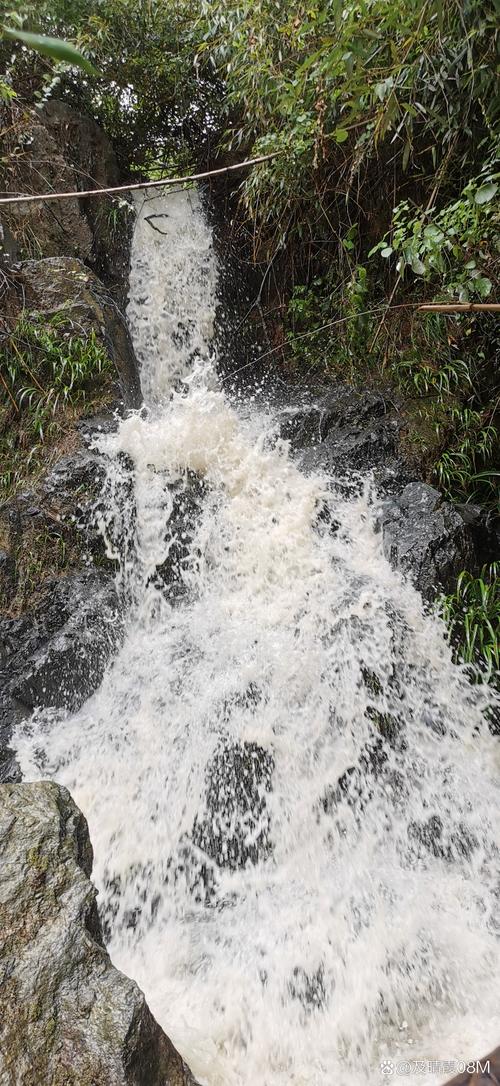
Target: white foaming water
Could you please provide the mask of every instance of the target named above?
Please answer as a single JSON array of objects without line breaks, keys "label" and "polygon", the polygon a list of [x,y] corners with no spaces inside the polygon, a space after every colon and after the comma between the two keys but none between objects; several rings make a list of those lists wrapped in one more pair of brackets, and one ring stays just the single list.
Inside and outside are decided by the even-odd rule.
[{"label": "white foaming water", "polygon": [[[96,694],[75,715],[40,714],[17,740],[26,776],[50,775],[68,786],[89,820],[101,908],[110,932],[110,952],[116,964],[140,983],[155,1014],[202,1082],[211,1086],[354,1086],[384,1082],[380,1060],[439,1060],[478,1057],[498,1041],[498,976],[500,971],[497,867],[499,758],[483,716],[491,696],[453,665],[441,622],[424,613],[420,596],[385,562],[368,492],[349,498],[319,475],[302,476],[278,435],[272,412],[236,408],[222,393],[211,358],[217,276],[210,232],[197,196],[183,191],[148,200],[140,211],[133,246],[129,315],[149,411],[132,415],[100,443],[109,463],[109,538],[122,529],[122,587],[129,606],[125,641]],[[134,502],[120,505],[120,482],[128,471],[122,452],[132,464]],[[428,1086],[448,1076],[427,1066]],[[422,1074],[406,1074],[405,1082],[422,1082]]]}]

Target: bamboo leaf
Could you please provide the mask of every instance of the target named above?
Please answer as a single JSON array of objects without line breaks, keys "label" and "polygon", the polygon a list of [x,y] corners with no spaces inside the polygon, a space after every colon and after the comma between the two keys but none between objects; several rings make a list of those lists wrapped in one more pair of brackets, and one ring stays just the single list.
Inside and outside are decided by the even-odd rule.
[{"label": "bamboo leaf", "polygon": [[99,72],[94,67],[89,60],[82,55],[75,47],[61,39],[45,36],[17,29],[13,27],[2,26],[2,34],[10,40],[18,41],[39,53],[80,68],[90,75],[98,76]]}]

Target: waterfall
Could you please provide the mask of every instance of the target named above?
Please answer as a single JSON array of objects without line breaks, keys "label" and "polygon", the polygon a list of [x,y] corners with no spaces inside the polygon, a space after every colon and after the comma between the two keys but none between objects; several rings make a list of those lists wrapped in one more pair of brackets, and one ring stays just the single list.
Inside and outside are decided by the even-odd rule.
[{"label": "waterfall", "polygon": [[211,230],[198,193],[191,189],[140,199],[133,243],[128,317],[141,369],[145,405],[97,442],[107,465],[107,512],[102,526],[110,554],[120,557],[119,581],[126,611],[126,637],[95,695],[76,713],[41,712],[17,732],[17,748],[25,777],[51,776],[68,787],[89,820],[100,906],[113,962],[139,982],[157,1018],[205,1086],[372,1086],[400,1073],[408,1083],[440,1084],[447,1076],[444,1061],[480,1056],[498,1041],[499,918],[498,914],[499,756],[484,715],[492,694],[469,683],[463,668],[453,664],[442,621],[426,612],[419,594],[384,558],[369,483],[350,492],[322,474],[302,474],[281,434],[273,407],[228,397],[218,377],[214,335],[218,275]]}]

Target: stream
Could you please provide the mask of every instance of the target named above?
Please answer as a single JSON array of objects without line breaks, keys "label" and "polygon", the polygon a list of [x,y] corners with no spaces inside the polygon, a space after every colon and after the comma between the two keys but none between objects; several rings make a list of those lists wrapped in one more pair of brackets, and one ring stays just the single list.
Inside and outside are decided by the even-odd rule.
[{"label": "stream", "polygon": [[424,608],[420,595],[386,560],[375,524],[376,498],[369,477],[353,489],[320,473],[304,474],[280,433],[280,414],[266,398],[228,394],[218,371],[216,326],[219,274],[210,221],[195,189],[139,198],[132,253],[128,318],[141,373],[145,405],[96,441],[107,466],[106,511],[101,524],[109,555],[119,560],[118,580],[126,612],[126,635],[97,692],[74,714],[45,710],[17,730],[16,747],[25,780],[49,776],[67,786],[88,819],[95,857],[94,876],[111,959],[143,988],[151,1010],[204,1086],[374,1086],[384,1081],[439,1084],[458,1069],[458,1059],[479,1057],[498,1042],[500,758],[484,715],[492,695],[453,663],[443,624]]}]

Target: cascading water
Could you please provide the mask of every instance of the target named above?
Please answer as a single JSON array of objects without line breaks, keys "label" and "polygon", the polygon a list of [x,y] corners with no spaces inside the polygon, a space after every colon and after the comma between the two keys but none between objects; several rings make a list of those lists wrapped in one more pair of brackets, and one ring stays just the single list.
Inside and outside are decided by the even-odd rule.
[{"label": "cascading water", "polygon": [[[38,714],[16,740],[25,776],[51,775],[68,787],[88,818],[96,861],[94,871],[114,962],[140,983],[155,1014],[202,1082],[214,1086],[355,1086],[385,1082],[392,1061],[477,1058],[498,1041],[499,916],[497,868],[499,757],[484,716],[490,695],[452,664],[441,621],[424,613],[420,596],[387,564],[374,529],[369,487],[350,495],[320,475],[304,476],[290,457],[273,410],[231,403],[217,379],[212,337],[216,304],[217,269],[209,228],[197,194],[183,190],[141,203],[133,244],[129,318],[141,369],[146,408],[122,421],[117,433],[99,439],[108,464],[108,513],[104,527],[111,553],[121,554],[121,585],[127,608],[126,639],[97,693],[74,715]],[[448,1076],[428,1062],[425,1074],[408,1064],[404,1081],[438,1083]]]}]

